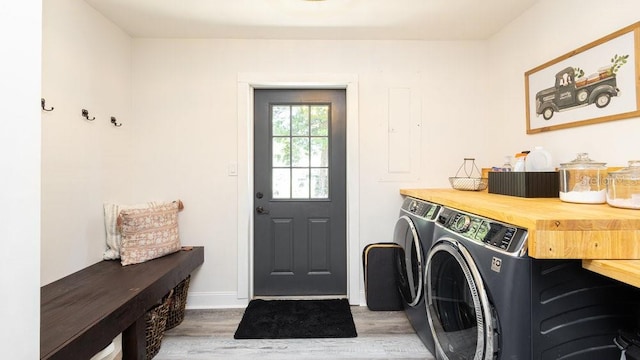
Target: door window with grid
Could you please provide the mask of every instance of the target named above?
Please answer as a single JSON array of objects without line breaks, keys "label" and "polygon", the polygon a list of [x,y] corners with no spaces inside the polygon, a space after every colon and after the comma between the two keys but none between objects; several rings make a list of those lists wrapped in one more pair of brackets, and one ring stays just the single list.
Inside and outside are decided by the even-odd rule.
[{"label": "door window with grid", "polygon": [[329,142],[330,106],[326,104],[299,104],[291,105],[271,105],[272,179],[272,199],[316,199],[320,200],[329,198]]}]

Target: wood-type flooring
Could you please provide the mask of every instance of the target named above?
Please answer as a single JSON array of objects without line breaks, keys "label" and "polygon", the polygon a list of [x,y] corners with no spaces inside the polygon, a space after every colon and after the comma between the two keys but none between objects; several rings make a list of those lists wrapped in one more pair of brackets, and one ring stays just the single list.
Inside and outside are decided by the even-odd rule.
[{"label": "wood-type flooring", "polygon": [[233,339],[233,335],[242,317],[244,309],[186,310],[184,321],[177,327],[166,332],[159,352],[153,360],[204,360],[227,359],[294,360],[337,359],[412,359],[435,360],[425,347],[415,333],[403,311],[371,311],[365,306],[353,306],[351,309],[358,334],[357,338],[329,339],[237,340]]}]

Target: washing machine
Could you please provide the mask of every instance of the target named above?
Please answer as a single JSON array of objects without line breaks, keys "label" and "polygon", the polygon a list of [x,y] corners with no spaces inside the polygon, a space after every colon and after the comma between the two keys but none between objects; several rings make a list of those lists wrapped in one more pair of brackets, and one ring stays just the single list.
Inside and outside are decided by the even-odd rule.
[{"label": "washing machine", "polygon": [[441,206],[410,197],[406,197],[401,207],[399,216],[394,229],[394,242],[400,246],[396,250],[395,258],[396,280],[406,314],[417,335],[432,354],[434,350],[434,342],[429,329],[425,308],[424,283],[424,277],[425,263],[427,252],[432,245],[434,225],[439,213]]},{"label": "washing machine", "polygon": [[513,360],[557,360],[592,360],[619,359],[621,354],[612,341],[620,329],[634,329],[638,318],[634,311],[640,303],[638,289],[583,269],[580,260],[539,260],[527,256],[527,229],[444,207],[440,212],[434,228],[434,242],[427,255],[425,275],[426,297],[425,303],[430,331],[434,340],[436,359]]}]

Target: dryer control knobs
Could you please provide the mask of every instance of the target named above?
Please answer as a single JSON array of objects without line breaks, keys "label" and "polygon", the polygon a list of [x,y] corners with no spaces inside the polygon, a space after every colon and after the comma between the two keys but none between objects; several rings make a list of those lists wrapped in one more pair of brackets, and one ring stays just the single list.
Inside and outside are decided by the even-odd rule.
[{"label": "dryer control knobs", "polygon": [[466,232],[469,228],[471,224],[471,217],[467,215],[462,214],[458,214],[455,219],[451,227],[454,231],[461,233],[462,233]]}]

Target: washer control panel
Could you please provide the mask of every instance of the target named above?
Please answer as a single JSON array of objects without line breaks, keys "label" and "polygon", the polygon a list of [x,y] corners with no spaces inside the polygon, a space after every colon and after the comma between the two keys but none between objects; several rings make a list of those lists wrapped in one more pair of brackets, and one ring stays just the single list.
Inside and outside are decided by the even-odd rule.
[{"label": "washer control panel", "polygon": [[409,197],[406,197],[402,205],[401,209],[414,215],[422,218],[430,220],[434,220],[437,216],[440,206],[435,204],[430,203],[425,201]]},{"label": "washer control panel", "polygon": [[526,246],[527,233],[526,229],[503,223],[471,214],[451,209],[445,208],[440,212],[437,222],[446,228],[473,241],[482,243],[510,253],[521,252]]}]

